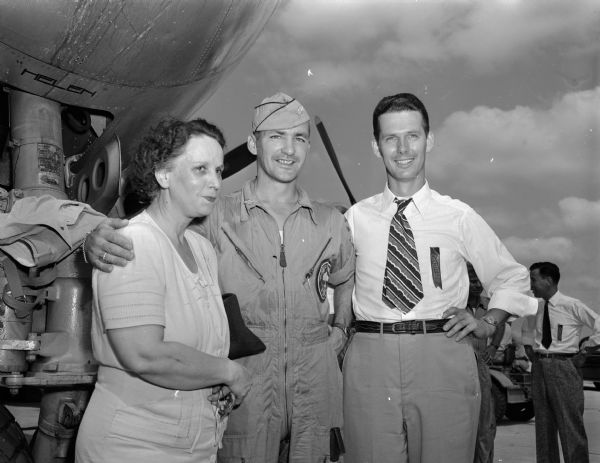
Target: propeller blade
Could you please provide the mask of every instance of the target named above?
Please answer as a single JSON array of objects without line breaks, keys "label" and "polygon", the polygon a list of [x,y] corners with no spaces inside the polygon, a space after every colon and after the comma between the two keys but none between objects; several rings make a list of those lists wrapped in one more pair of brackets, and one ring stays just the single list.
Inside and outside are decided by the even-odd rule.
[{"label": "propeller blade", "polygon": [[338,176],[347,194],[352,205],[356,203],[356,201],[344,177],[332,144],[327,132],[320,118],[317,115],[315,118],[315,124],[320,135],[323,143]]},{"label": "propeller blade", "polygon": [[244,143],[227,152],[224,157],[224,169],[221,177],[224,179],[236,173],[252,163],[256,160],[256,156],[249,151],[245,142]]}]

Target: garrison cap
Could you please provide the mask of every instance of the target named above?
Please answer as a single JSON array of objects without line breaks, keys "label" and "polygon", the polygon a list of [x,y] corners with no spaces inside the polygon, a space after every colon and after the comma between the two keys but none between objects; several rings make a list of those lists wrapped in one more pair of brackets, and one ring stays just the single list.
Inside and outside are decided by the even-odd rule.
[{"label": "garrison cap", "polygon": [[306,122],[310,121],[310,117],[305,109],[297,100],[282,92],[279,92],[272,96],[265,98],[255,109],[252,125],[252,132],[258,131],[286,129],[294,127]]}]

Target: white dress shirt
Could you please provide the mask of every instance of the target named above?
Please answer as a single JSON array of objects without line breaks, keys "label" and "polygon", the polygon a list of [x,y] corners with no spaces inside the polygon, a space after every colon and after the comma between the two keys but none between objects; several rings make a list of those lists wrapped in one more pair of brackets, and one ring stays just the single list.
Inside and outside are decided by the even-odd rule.
[{"label": "white dress shirt", "polygon": [[[470,207],[462,202],[440,194],[430,189],[427,182],[419,191],[412,196],[413,200],[404,211],[413,233],[418,256],[424,297],[409,313],[403,314],[400,310],[389,308],[382,300],[382,290],[387,257],[388,238],[390,223],[397,210],[394,194],[386,187],[383,193],[365,199],[354,205],[345,213],[352,233],[357,256],[353,300],[354,311],[357,319],[381,322],[392,322],[415,319],[440,319],[444,311],[451,307],[465,308],[469,290],[469,280],[465,261],[471,262],[490,299],[489,308],[499,308],[517,316],[534,315],[537,310],[537,300],[526,295],[530,288],[529,271],[522,265],[517,263],[487,223]],[[439,248],[439,272],[432,271],[432,261],[437,253]]]},{"label": "white dress shirt", "polygon": [[536,318],[535,350],[540,352],[565,353],[578,353],[579,345],[583,325],[594,331],[590,337],[591,345],[600,345],[600,315],[589,308],[579,300],[565,295],[557,291],[548,302],[552,342],[547,350],[541,345],[544,307],[544,300],[539,298],[539,307]]}]

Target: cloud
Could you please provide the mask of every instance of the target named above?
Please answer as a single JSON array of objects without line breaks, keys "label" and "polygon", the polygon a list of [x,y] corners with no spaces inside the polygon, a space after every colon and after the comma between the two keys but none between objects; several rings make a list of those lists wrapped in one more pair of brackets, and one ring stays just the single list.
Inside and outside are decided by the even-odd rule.
[{"label": "cloud", "polygon": [[[600,201],[592,201],[582,198],[570,197],[559,200],[553,207],[545,206],[525,214],[515,214],[514,208],[496,208],[485,206],[477,210],[495,230],[501,230],[510,232],[518,226],[524,233],[538,237],[569,236],[579,249],[593,243],[589,240],[596,240],[592,247],[600,249]],[[522,217],[528,215],[528,221],[523,222]]]},{"label": "cloud", "polygon": [[579,231],[593,230],[600,233],[600,201],[590,201],[586,199],[573,197],[569,197],[560,201],[558,205],[566,227]]},{"label": "cloud", "polygon": [[[488,72],[515,62],[525,62],[558,46],[562,53],[587,53],[593,56],[600,48],[598,25],[599,4],[594,0],[581,0],[574,2],[555,0],[532,2],[497,1],[474,2],[463,1],[339,0],[293,0],[284,5],[274,16],[257,43],[256,48],[262,50],[256,54],[267,75],[273,72],[283,76],[295,87],[314,92],[321,90],[325,94],[367,87],[373,79],[387,78],[390,85],[400,80],[407,82],[417,78],[425,68],[434,72],[450,62],[463,61],[466,71]],[[305,78],[308,67],[315,72],[313,79]]]},{"label": "cloud", "polygon": [[[589,292],[599,294],[598,285],[598,280],[596,275],[582,274],[574,277],[574,284],[578,285],[583,289],[589,291]],[[598,309],[597,302],[593,305],[590,304],[590,307],[594,309],[598,312],[600,312]],[[596,297],[596,301],[598,300]]]},{"label": "cloud", "polygon": [[529,239],[525,239],[512,236],[504,240],[504,243],[514,257],[520,262],[527,263],[543,260],[553,261],[558,263],[563,262],[568,262],[571,258],[575,249],[574,243],[569,239],[565,237],[537,238]]},{"label": "cloud", "polygon": [[[503,241],[517,260],[527,266],[536,261],[553,261],[559,266],[565,278],[561,280],[561,290],[581,299],[592,307],[596,305],[600,293],[599,282],[600,256],[598,250],[600,246],[600,201],[591,201],[583,198],[569,197],[557,201],[554,208],[544,208],[543,213],[535,216],[530,223],[523,224],[519,229],[520,236],[513,235]],[[535,237],[531,238],[522,237],[527,235]],[[540,232],[535,235],[535,229]]]},{"label": "cloud", "polygon": [[[600,86],[592,90],[569,93],[556,100],[549,108],[539,108],[518,106],[508,110],[479,106],[469,111],[456,112],[447,117],[436,134],[436,147],[432,153],[436,160],[430,164],[430,172],[441,179],[465,178],[465,169],[468,169],[468,181],[450,185],[454,193],[470,195],[478,187],[482,196],[497,197],[497,203],[513,205],[517,208],[519,203],[533,211],[537,210],[535,198],[546,195],[554,202],[574,194],[578,196],[598,196],[600,189],[597,180],[600,176],[600,162],[597,157],[600,144],[600,119],[598,115],[600,104]],[[567,202],[567,209],[575,206]]]},{"label": "cloud", "polygon": [[496,108],[478,107],[470,111],[454,113],[445,120],[437,134],[438,145],[432,154],[438,158],[430,165],[430,176],[435,178],[434,184],[444,183],[439,188],[465,200],[479,211],[501,237],[516,259],[526,265],[542,260],[555,261],[567,277],[561,286],[566,292],[581,298],[589,304],[600,296],[600,290],[589,282],[600,278],[600,202],[598,150],[598,109],[600,105],[600,87],[593,90],[567,94],[556,100],[548,109],[519,107],[504,111]]},{"label": "cloud", "polygon": [[544,48],[560,43],[569,52],[581,52],[589,46],[597,46],[598,38],[598,23],[599,5],[594,1],[570,2],[556,1],[544,2],[524,1],[520,2],[494,1],[474,5],[461,23],[461,27],[452,33],[448,41],[448,50],[455,56],[463,56],[475,66],[487,67],[493,65],[500,65],[512,60],[537,55],[540,51],[540,45]]}]

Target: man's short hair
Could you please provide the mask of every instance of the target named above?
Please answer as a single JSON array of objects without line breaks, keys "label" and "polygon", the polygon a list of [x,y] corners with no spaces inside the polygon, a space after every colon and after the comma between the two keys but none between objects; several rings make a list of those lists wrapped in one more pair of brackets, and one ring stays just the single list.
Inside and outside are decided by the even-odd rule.
[{"label": "man's short hair", "polygon": [[422,101],[417,97],[410,93],[401,93],[394,95],[385,97],[381,99],[375,108],[373,114],[373,131],[375,139],[377,141],[380,133],[379,118],[382,114],[393,112],[412,111],[418,111],[422,116],[424,130],[426,135],[429,135],[429,118],[428,113]]},{"label": "man's short hair", "polygon": [[536,262],[530,266],[529,270],[532,271],[537,269],[541,277],[547,277],[551,278],[554,284],[558,284],[560,279],[560,272],[559,268],[556,264],[549,262]]}]

